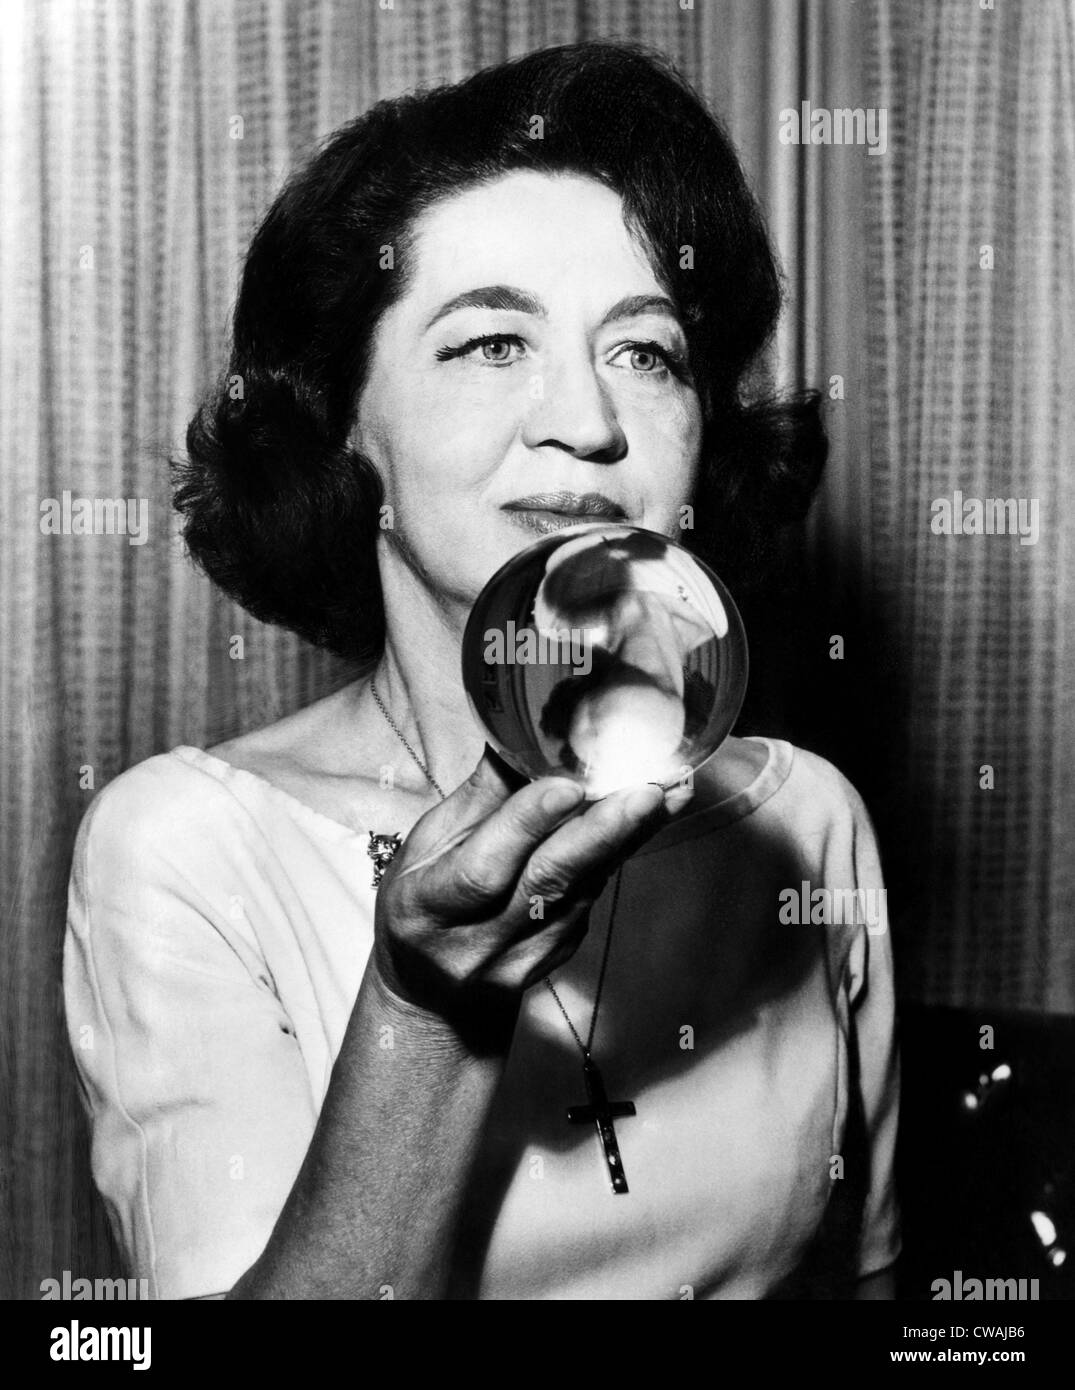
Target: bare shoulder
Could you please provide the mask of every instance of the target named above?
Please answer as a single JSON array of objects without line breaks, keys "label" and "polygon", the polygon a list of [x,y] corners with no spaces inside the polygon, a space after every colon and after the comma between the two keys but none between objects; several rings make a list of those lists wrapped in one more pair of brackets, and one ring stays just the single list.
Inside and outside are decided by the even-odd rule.
[{"label": "bare shoulder", "polygon": [[364,677],[284,718],[207,749],[210,755],[261,778],[321,814],[353,828],[406,832],[427,807],[424,795],[413,796],[399,787],[382,785],[381,769],[394,750],[386,747],[384,730],[378,721],[371,721],[361,696],[368,678]]},{"label": "bare shoulder", "polygon": [[205,750],[212,756],[272,781],[281,776],[316,775],[320,772],[349,772],[352,776],[361,774],[360,739],[341,739],[341,730],[347,726],[361,682],[354,682],[270,724],[219,743]]},{"label": "bare shoulder", "polygon": [[401,809],[378,784],[379,760],[356,699],[365,681],[357,681],[273,723],[218,744],[206,750],[212,756],[255,775],[322,814],[346,824],[362,827],[400,818]]}]

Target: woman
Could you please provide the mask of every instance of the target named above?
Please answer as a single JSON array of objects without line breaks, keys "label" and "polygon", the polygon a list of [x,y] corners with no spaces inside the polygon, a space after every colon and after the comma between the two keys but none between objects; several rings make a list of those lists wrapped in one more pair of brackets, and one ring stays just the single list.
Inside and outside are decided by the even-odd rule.
[{"label": "woman", "polygon": [[[488,577],[537,533],[595,515],[685,538],[734,585],[759,568],[768,542],[804,511],[825,454],[816,400],[746,405],[739,395],[778,314],[778,280],[761,221],[728,141],[688,87],[658,60],[630,46],[577,45],[535,53],[451,87],[384,103],[344,130],[283,191],[254,240],[244,273],[226,382],[193,423],[176,499],[193,557],[248,610],[374,669],[309,709],[208,751],[181,746],[127,771],[94,801],[76,845],[65,970],[69,1025],[92,1119],[94,1175],[131,1263],[159,1297],[749,1298],[881,1289],[899,1249],[891,1177],[897,1092],[888,934],[777,918],[782,890],[878,885],[877,849],[861,800],[829,764],[777,740],[732,738],[696,776],[692,803],[669,812],[657,787],[634,787],[582,808],[574,783],[553,777],[522,786],[485,750],[459,681],[459,639],[470,607]],[[378,889],[370,885],[372,834],[403,837]]]}]

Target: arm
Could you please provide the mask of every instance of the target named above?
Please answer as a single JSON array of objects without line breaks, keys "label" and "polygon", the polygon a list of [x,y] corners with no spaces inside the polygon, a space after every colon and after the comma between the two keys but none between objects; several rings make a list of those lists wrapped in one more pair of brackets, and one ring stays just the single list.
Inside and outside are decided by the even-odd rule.
[{"label": "arm", "polygon": [[[382,1297],[437,1298],[445,1294],[457,1218],[489,1107],[506,1058],[523,989],[573,953],[586,930],[587,911],[614,862],[652,830],[659,794],[647,790],[633,811],[616,796],[575,816],[575,795],[551,808],[541,803],[551,783],[532,784],[514,795],[490,763],[414,827],[379,892],[374,949],[319,1111],[298,1040],[307,1022],[288,1018],[257,953],[256,938],[232,932],[207,883],[230,878],[201,793],[186,810],[153,786],[149,820],[121,799],[101,816],[92,856],[85,836],[73,881],[66,969],[68,1022],[93,1117],[94,1171],[136,1275],[148,1277],[155,1297]],[[531,893],[542,893],[548,906],[537,933],[529,913]],[[382,1047],[383,1028],[391,1027],[393,1047]]]},{"label": "arm", "polygon": [[[863,1110],[869,1145],[870,1172],[859,1254],[860,1281],[856,1298],[895,1298],[895,1262],[900,1252],[900,1221],[895,1182],[895,1160],[900,1088],[899,1063],[896,1039],[893,954],[886,898],[879,892],[877,921],[860,933],[851,950],[849,962],[849,990],[851,1025],[855,1029]],[[881,890],[883,881],[877,841],[866,810],[856,792],[853,797],[854,819],[854,858],[856,882],[859,887]]]},{"label": "arm", "polygon": [[[404,1297],[434,1299],[447,1293],[456,1225],[491,1103],[506,1061],[523,991],[574,953],[585,932],[589,910],[615,859],[655,827],[663,799],[659,788],[637,790],[632,811],[626,795],[608,797],[574,818],[582,793],[574,784],[545,779],[511,795],[503,773],[484,757],[472,779],[418,823],[386,875],[378,896],[376,945],[346,1033],[310,1149],[264,1254],[232,1289],[230,1297],[376,1297],[385,1284]],[[530,910],[534,893],[545,902],[544,928],[534,933]],[[392,1027],[394,1047],[383,1051],[377,1041],[382,1027]]]},{"label": "arm", "polygon": [[[373,967],[366,971],[307,1156],[263,1255],[231,1289],[229,1298],[377,1298],[389,1289],[394,1298],[435,1298],[443,1296],[448,1276],[453,1232],[486,1117],[505,1059],[511,1031],[505,1028],[502,1048],[479,1056],[451,1028],[390,994]],[[383,1026],[392,1028],[393,1048],[381,1049],[378,1040]]]}]

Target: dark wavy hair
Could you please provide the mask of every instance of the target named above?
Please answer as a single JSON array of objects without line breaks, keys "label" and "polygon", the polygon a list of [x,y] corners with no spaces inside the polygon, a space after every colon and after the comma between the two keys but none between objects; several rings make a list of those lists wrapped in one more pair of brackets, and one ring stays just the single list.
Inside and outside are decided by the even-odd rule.
[{"label": "dark wavy hair", "polygon": [[[174,500],[190,555],[216,585],[258,619],[284,627],[350,661],[369,662],[382,648],[385,622],[375,550],[383,488],[373,464],[349,444],[377,322],[408,288],[415,217],[442,199],[515,170],[579,173],[597,179],[621,195],[627,226],[648,253],[657,279],[679,310],[705,421],[693,527],[680,537],[738,592],[756,585],[784,532],[806,515],[827,451],[817,392],[749,400],[748,386],[779,314],[782,288],[762,217],[727,134],[665,58],[637,44],[594,42],[547,48],[477,73],[463,82],[382,101],[341,129],[286,184],[251,241],[235,307],[230,364],[187,428],[187,457],[173,461]],[[394,269],[382,269],[386,246],[393,250]]]}]

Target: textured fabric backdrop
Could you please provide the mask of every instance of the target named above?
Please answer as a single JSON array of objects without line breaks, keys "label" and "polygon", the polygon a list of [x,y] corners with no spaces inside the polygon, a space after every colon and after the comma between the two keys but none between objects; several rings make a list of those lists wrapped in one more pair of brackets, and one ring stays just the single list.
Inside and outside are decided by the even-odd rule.
[{"label": "textured fabric backdrop", "polygon": [[[983,9],[967,0],[694,0],[393,0],[204,0],[8,0],[0,27],[0,735],[0,1294],[36,1298],[43,1277],[117,1273],[104,1221],[88,1182],[83,1131],[63,1032],[59,969],[69,857],[75,828],[95,790],[132,763],[182,742],[204,746],[295,709],[352,674],[218,599],[183,560],[169,506],[165,461],[220,356],[242,248],[288,167],[333,128],[377,99],[548,44],[592,37],[638,38],[667,52],[725,116],[768,211],[792,294],[773,357],[781,382],[831,385],[832,466],[804,542],[807,582],[761,627],[751,721],[830,755],[862,786],[882,832],[904,996],[919,1001],[1058,1011],[1075,1009],[1072,953],[1075,687],[1071,525],[1075,339],[1075,23],[1070,0]],[[1039,499],[1041,540],[932,535],[929,502],[954,493]],[[887,151],[781,144],[779,113],[808,100],[817,107],[864,106],[887,111]],[[40,504],[67,491],[78,497],[147,499],[150,539],[41,534]],[[831,634],[845,636],[845,660],[829,660]],[[245,637],[245,659],[229,659],[230,635]],[[994,789],[980,787],[982,765],[994,767]]]}]

